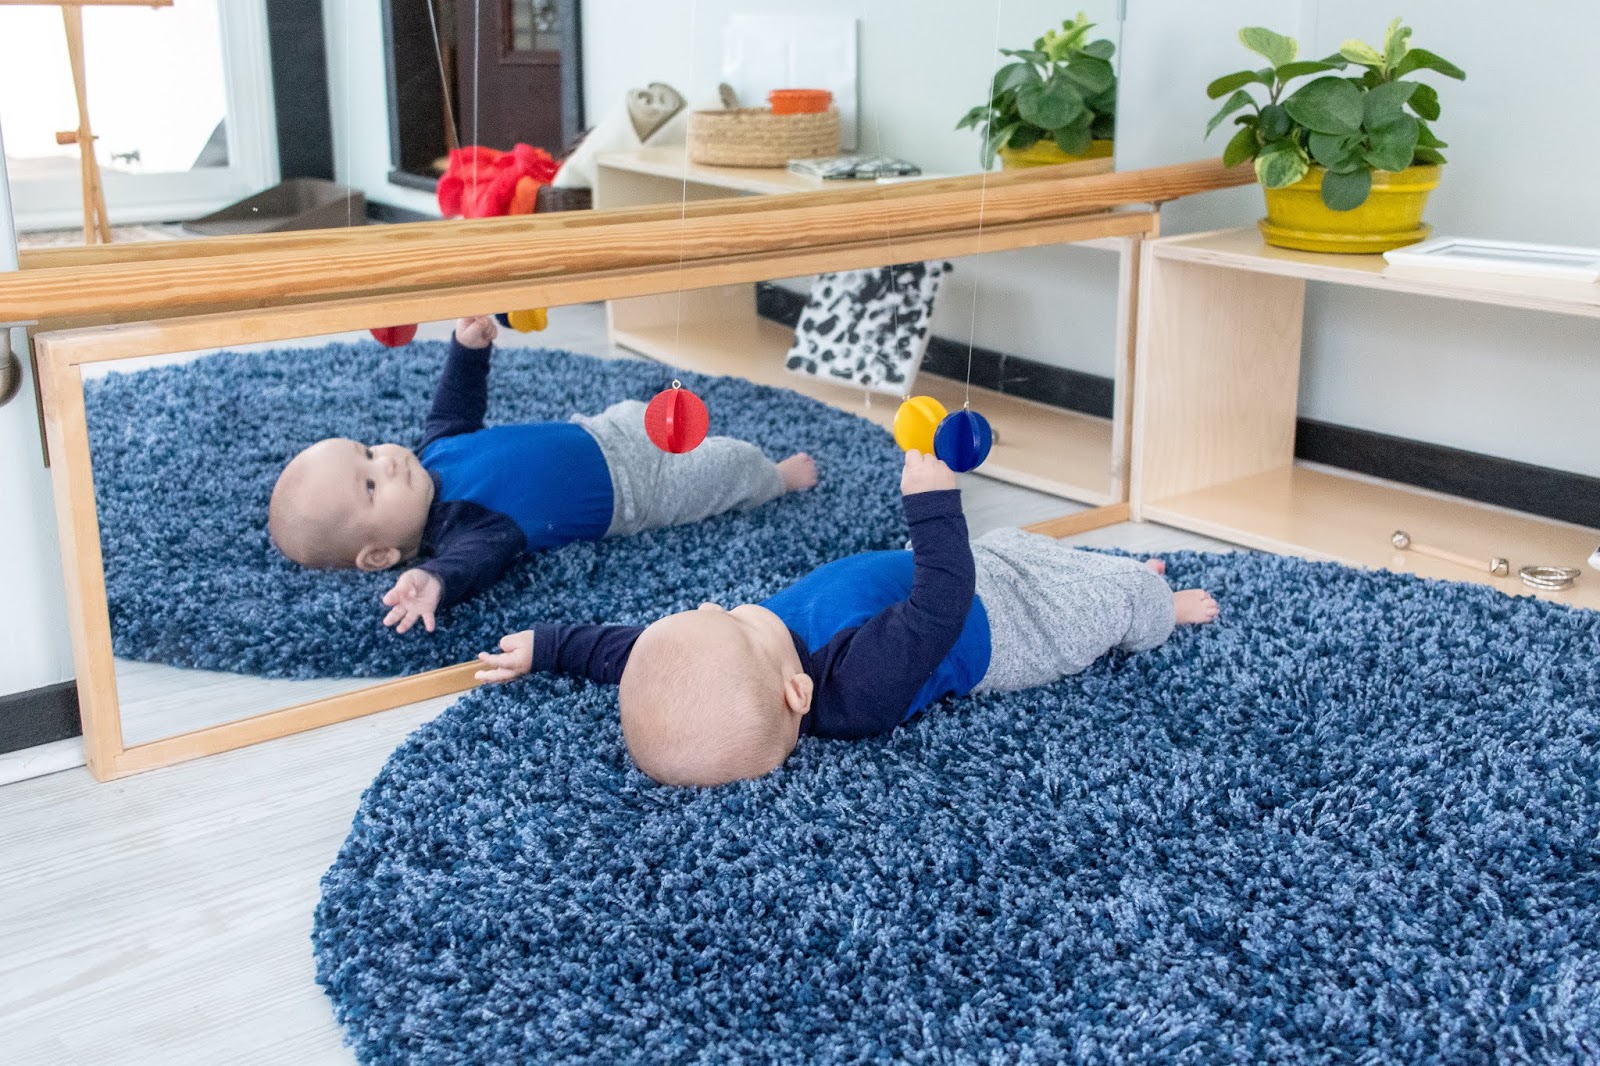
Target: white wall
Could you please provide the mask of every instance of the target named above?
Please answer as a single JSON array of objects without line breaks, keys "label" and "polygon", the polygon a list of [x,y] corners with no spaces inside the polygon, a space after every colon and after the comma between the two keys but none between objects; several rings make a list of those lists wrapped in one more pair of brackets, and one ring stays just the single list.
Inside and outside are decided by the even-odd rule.
[{"label": "white wall", "polygon": [[[32,397],[32,378],[25,378],[18,396],[0,409],[0,583],[5,588],[6,638],[0,653],[0,697],[59,682],[73,677],[49,477],[43,465],[38,421]],[[3,143],[0,143],[0,272],[16,269],[15,234],[5,174]],[[6,341],[28,367],[22,330],[5,330]]]},{"label": "white wall", "polygon": [[[1597,476],[1600,471],[1600,334],[1595,321],[1314,285],[1308,295],[1300,409],[1303,416]],[[1600,67],[1593,62],[1594,43],[1600,40],[1600,7],[1585,0],[1535,0],[1508,19],[1504,7],[1481,0],[1414,0],[1403,9],[1416,43],[1454,60],[1469,73],[1464,84],[1440,79],[1443,114],[1435,129],[1451,144],[1441,186],[1429,202],[1427,217],[1439,232],[1600,247],[1599,138]],[[1257,23],[1299,36],[1304,56],[1326,55],[1348,36],[1375,41],[1399,8],[1378,0],[1210,0],[1204,6],[1183,0],[1130,0],[1126,28],[1119,164],[1146,167],[1220,152],[1221,133],[1209,145],[1200,138],[1210,109],[1202,88],[1214,76],[1255,64],[1233,36],[1238,27]],[[1260,190],[1248,188],[1184,200],[1163,213],[1167,233],[1253,223],[1261,214]]]}]

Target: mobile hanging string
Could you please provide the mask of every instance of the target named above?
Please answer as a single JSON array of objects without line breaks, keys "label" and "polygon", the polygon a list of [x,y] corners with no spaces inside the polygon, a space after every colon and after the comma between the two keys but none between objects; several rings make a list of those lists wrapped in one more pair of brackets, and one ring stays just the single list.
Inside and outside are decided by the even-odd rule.
[{"label": "mobile hanging string", "polygon": [[[692,450],[704,440],[709,428],[709,413],[703,401],[674,377],[670,387],[656,394],[647,405],[644,417],[644,428],[651,441],[664,451],[671,453],[684,453]],[[681,341],[683,292],[681,280],[686,251],[685,240],[687,191],[690,163],[688,139],[686,135],[682,160],[683,172],[680,197],[680,251],[677,270],[676,306],[673,347],[676,351]],[[697,0],[692,0],[689,21],[689,92],[694,92],[694,39],[697,15]]]},{"label": "mobile hanging string", "polygon": [[[980,283],[974,278],[969,323],[969,336],[962,410],[948,413],[937,399],[926,395],[914,396],[902,403],[893,421],[893,435],[904,450],[930,451],[952,469],[961,472],[973,470],[984,462],[992,448],[993,432],[986,418],[970,409],[972,364]],[[981,239],[984,221],[988,167],[982,173],[976,239],[977,252],[981,253]],[[991,72],[985,80],[985,95],[989,102],[989,122],[985,123],[985,136],[990,136],[993,116],[994,77]],[[996,0],[993,47],[990,56],[998,55],[1002,0]]]}]

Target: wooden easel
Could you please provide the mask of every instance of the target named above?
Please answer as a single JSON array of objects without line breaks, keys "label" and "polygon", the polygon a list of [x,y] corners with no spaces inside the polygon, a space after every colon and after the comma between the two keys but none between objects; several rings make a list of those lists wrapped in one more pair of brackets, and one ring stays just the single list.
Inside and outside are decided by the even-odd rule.
[{"label": "wooden easel", "polygon": [[0,5],[45,4],[61,7],[74,85],[78,117],[78,129],[56,132],[57,145],[77,144],[80,156],[83,212],[84,244],[111,243],[112,239],[100,170],[94,149],[95,138],[91,128],[87,100],[82,17],[82,6],[131,6],[162,7],[171,5],[172,0],[79,0],[73,3],[54,3],[50,0],[0,0]]}]

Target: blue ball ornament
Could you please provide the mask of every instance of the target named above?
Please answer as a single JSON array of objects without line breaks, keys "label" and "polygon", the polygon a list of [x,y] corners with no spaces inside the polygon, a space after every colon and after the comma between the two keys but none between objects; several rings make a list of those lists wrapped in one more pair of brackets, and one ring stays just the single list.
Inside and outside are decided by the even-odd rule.
[{"label": "blue ball ornament", "polygon": [[993,442],[993,434],[988,421],[980,414],[964,408],[948,414],[939,425],[934,435],[934,454],[954,471],[965,472],[975,469],[986,460]]}]

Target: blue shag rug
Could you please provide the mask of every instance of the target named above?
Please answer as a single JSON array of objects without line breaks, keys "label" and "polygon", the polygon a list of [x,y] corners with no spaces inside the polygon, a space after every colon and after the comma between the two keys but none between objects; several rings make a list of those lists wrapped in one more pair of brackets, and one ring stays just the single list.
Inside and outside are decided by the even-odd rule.
[{"label": "blue shag rug", "polygon": [[[1079,676],[1027,693],[953,701],[883,738],[855,743],[808,740],[769,778],[706,791],[658,788],[630,766],[619,737],[613,690],[549,676],[470,694],[405,741],[364,796],[347,841],[324,879],[313,934],[318,976],[361,1061],[372,1063],[690,1062],[1277,1063],[1564,1063],[1600,1060],[1600,616],[1473,587],[1242,553],[1169,557],[1173,584],[1214,589],[1224,611],[1218,624],[1182,630],[1154,653],[1109,657]],[[743,564],[733,558],[703,576],[729,582]]]},{"label": "blue shag rug", "polygon": [[[269,543],[264,522],[272,486],[284,463],[300,449],[328,435],[416,445],[446,349],[443,342],[421,342],[393,350],[370,342],[250,353],[225,352],[182,365],[115,374],[85,384],[114,652],[129,659],[282,678],[391,676],[463,661],[537,620],[638,622],[710,599],[733,603],[763,597],[840,554],[904,545],[905,529],[898,502],[899,451],[880,427],[797,394],[736,379],[678,373],[711,407],[711,432],[751,439],[775,459],[803,450],[816,456],[822,484],[750,512],[601,543],[580,543],[526,558],[488,593],[441,614],[435,634],[418,626],[402,637],[383,627],[381,597],[401,572],[305,571],[281,557]],[[555,350],[498,350],[490,383],[490,422],[563,419],[629,398],[647,399],[672,381],[674,371],[649,361],[601,359]]]}]

